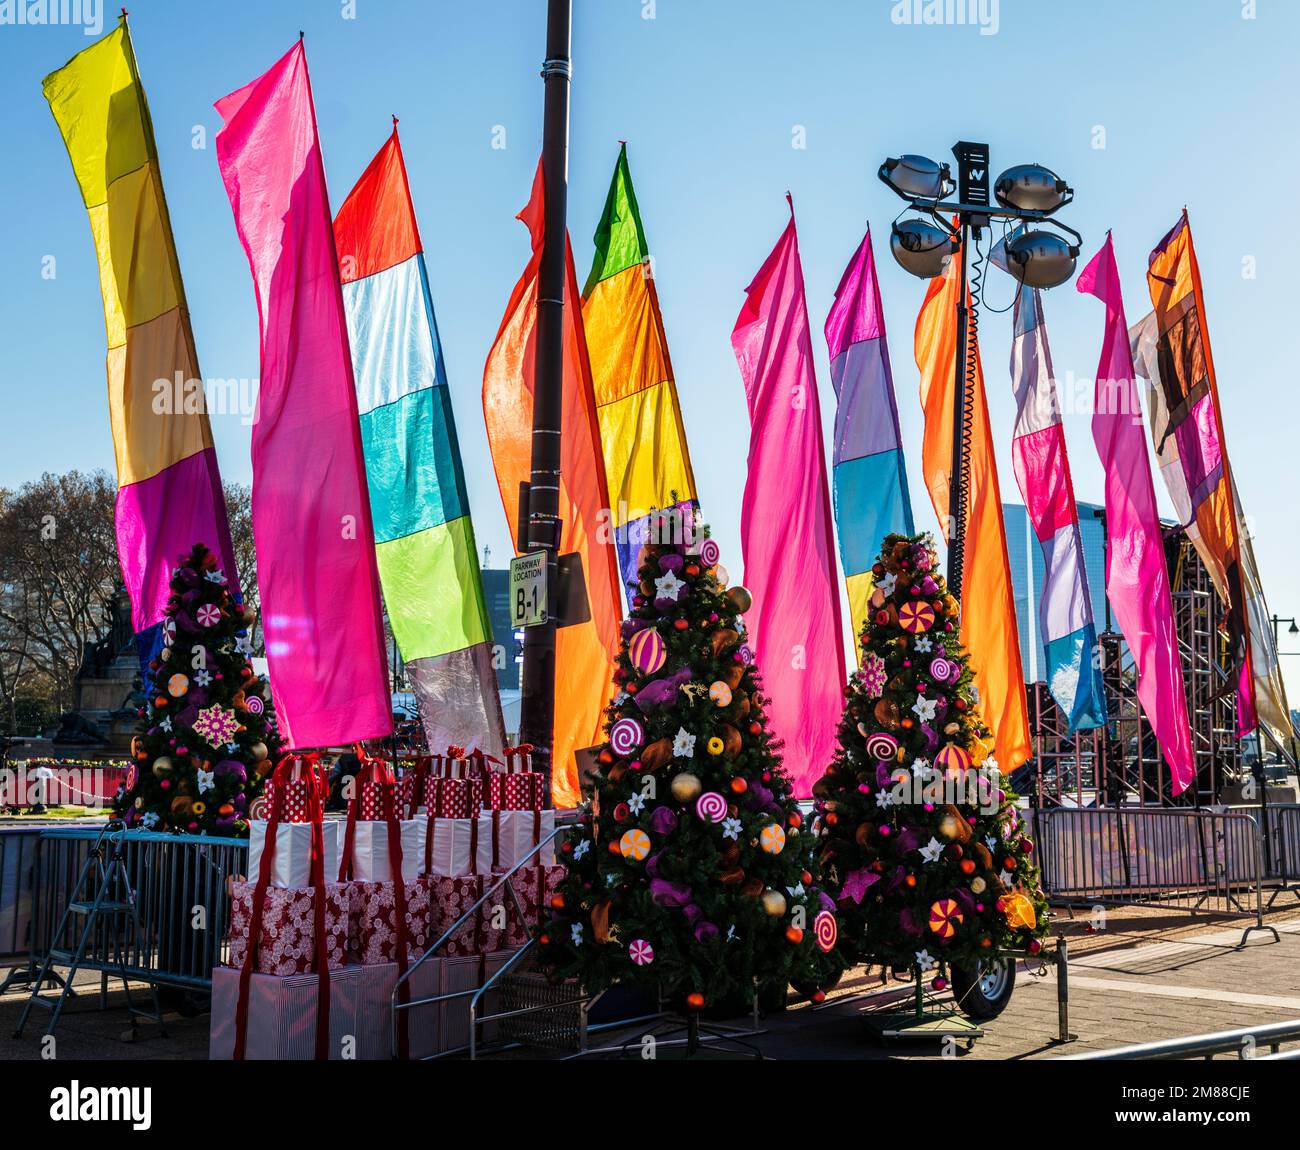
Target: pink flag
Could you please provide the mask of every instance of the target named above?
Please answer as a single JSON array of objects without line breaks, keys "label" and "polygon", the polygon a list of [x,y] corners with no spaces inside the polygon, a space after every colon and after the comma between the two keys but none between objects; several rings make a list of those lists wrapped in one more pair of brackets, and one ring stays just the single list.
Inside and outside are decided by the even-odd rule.
[{"label": "pink flag", "polygon": [[1106,243],[1077,279],[1077,290],[1098,297],[1106,306],[1106,326],[1096,382],[1092,433],[1106,474],[1105,497],[1108,537],[1106,564],[1106,590],[1118,624],[1133,657],[1138,675],[1137,694],[1171,770],[1173,794],[1179,794],[1193,781],[1194,769],[1185,693],[1173,617],[1169,582],[1118,273],[1109,234]]},{"label": "pink flag", "polygon": [[261,384],[252,440],[252,513],[269,675],[281,734],[292,748],[337,745],[390,733],[392,723],[373,536],[351,361],[333,239],[333,230],[304,49],[300,40],[269,72],[215,104],[225,124],[215,140],[220,168],[253,277],[260,320]]},{"label": "pink flag", "polygon": [[841,710],[845,665],[830,502],[808,317],[792,204],[790,224],[751,284],[731,338],[746,391],[752,427],[741,529],[746,584],[754,599],[748,618],[767,696],[773,734],[785,741],[784,760],[798,797],[807,797],[833,756]]}]

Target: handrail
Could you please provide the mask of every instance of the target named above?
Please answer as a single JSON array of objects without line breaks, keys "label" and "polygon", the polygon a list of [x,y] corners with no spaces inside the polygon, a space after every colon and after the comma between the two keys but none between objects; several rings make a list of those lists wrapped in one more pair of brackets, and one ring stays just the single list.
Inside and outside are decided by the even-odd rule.
[{"label": "handrail", "polygon": [[[401,990],[415,972],[477,914],[484,904],[522,870],[559,836],[573,829],[574,823],[565,823],[554,828],[551,833],[541,840],[510,870],[501,875],[462,915],[399,976],[391,995],[390,1032],[393,1052],[397,1051],[397,1011],[435,1003],[448,996],[421,999],[403,1003],[398,1001]],[[513,886],[509,886],[512,899],[521,918],[522,910]],[[531,941],[519,950],[519,954],[531,945]],[[511,965],[516,954],[506,965]]]},{"label": "handrail", "polygon": [[[1241,1058],[1247,1058],[1243,1051],[1268,1045],[1275,1053],[1282,1042],[1300,1041],[1300,1018],[1287,1021],[1162,1041],[1132,1045],[1104,1051],[1068,1056],[1062,1060],[1145,1060],[1205,1057],[1236,1050]],[[1300,1052],[1288,1052],[1288,1057],[1296,1057]]]}]

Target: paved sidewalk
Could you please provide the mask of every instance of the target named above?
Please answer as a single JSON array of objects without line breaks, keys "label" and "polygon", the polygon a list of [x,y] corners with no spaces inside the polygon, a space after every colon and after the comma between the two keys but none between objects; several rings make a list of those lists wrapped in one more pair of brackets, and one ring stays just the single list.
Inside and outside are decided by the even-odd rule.
[{"label": "paved sidewalk", "polygon": [[[1056,932],[1067,937],[1071,947],[1069,1021],[1078,1041],[1061,1047],[1052,1041],[1058,1030],[1055,968],[1021,967],[1011,1004],[968,1053],[960,1045],[950,1052],[979,1059],[1045,1058],[1300,1018],[1300,908],[1284,907],[1266,916],[1281,938],[1276,944],[1268,933],[1255,932],[1244,947],[1238,947],[1247,921],[1195,918],[1183,913],[1134,908],[1111,911],[1105,931],[1091,932],[1087,916],[1057,918]],[[883,1046],[867,1036],[862,1022],[865,1012],[910,999],[909,985],[880,986],[878,968],[847,978],[822,1007],[800,1003],[763,1021],[768,1033],[754,1040],[766,1056],[781,1059],[915,1059],[942,1056],[936,1044]],[[77,984],[88,992],[70,1006],[56,1033],[56,1057],[114,1060],[207,1058],[208,1018],[168,1014],[165,1038],[148,1025],[141,1026],[141,1039],[131,1043],[120,989],[109,994],[110,1011],[98,1011],[98,976],[86,975]],[[16,991],[0,997],[0,1060],[40,1058],[46,1014],[34,1012],[24,1039],[11,1038],[26,995]],[[592,1042],[614,1043],[613,1035],[601,1035]]]}]

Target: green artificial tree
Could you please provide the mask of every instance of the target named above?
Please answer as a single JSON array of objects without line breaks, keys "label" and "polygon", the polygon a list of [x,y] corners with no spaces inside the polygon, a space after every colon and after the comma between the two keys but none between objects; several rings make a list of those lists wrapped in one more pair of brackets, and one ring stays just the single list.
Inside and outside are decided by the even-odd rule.
[{"label": "green artificial tree", "polygon": [[861,666],[848,683],[836,757],[814,789],[819,828],[819,858],[825,883],[836,899],[847,962],[874,961],[900,970],[940,968],[977,969],[1001,951],[1038,952],[1047,924],[1047,907],[1026,826],[1016,809],[1016,797],[997,769],[991,735],[980,714],[968,657],[959,640],[958,604],[947,592],[930,536],[889,535],[873,568],[874,586],[861,642]]},{"label": "green artificial tree", "polygon": [[132,746],[133,768],[116,806],[129,827],[224,836],[246,836],[250,810],[280,749],[266,683],[252,671],[249,632],[255,612],[235,600],[213,553],[199,543],[173,572],[164,621],[162,649],[149,665],[147,699]]},{"label": "green artificial tree", "polygon": [[617,982],[632,982],[690,1011],[747,1007],[756,991],[764,1003],[782,995],[790,982],[815,988],[839,960],[833,952],[836,923],[833,904],[815,882],[814,840],[796,804],[765,714],[761,684],[741,618],[752,602],[744,587],[728,587],[715,542],[705,538],[697,550],[658,542],[643,547],[613,678],[619,690],[607,712],[607,740],[599,749],[591,799],[578,829],[560,847],[567,870],[539,932],[543,965],[560,977],[575,977],[593,994]]}]

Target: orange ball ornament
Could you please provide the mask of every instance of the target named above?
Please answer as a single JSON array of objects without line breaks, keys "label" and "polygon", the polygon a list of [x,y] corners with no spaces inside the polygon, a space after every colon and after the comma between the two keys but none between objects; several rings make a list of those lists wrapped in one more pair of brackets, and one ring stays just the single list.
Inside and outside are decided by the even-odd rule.
[{"label": "orange ball ornament", "polygon": [[742,794],[746,792],[748,788],[748,784],[746,779],[738,776],[732,779],[730,783],[730,788],[734,794]]},{"label": "orange ball ornament", "polygon": [[551,908],[558,911],[564,909],[565,905],[565,900],[563,894],[556,894],[551,898],[550,903]]},{"label": "orange ball ornament", "polygon": [[702,1010],[705,1005],[705,998],[700,992],[692,992],[686,996],[686,1006],[692,1010]]},{"label": "orange ball ornament", "polygon": [[785,934],[787,941],[793,945],[798,945],[803,941],[804,931],[800,928],[792,925],[786,929]]}]

